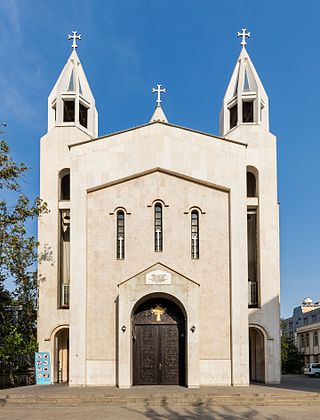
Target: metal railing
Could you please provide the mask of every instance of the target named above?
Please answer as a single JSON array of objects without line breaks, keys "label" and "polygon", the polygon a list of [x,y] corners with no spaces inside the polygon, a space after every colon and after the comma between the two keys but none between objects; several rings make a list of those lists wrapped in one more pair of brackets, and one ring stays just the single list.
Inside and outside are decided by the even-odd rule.
[{"label": "metal railing", "polygon": [[258,307],[258,285],[257,281],[248,280],[248,304],[249,308]]},{"label": "metal railing", "polygon": [[60,304],[61,308],[69,308],[70,298],[70,285],[68,284],[63,283],[61,284],[60,297]]}]

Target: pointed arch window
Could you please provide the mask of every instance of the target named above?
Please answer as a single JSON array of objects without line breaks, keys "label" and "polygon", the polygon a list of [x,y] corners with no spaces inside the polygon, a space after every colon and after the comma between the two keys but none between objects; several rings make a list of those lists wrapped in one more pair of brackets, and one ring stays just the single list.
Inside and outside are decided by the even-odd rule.
[{"label": "pointed arch window", "polygon": [[159,252],[163,250],[163,213],[162,204],[158,203],[156,203],[154,207],[154,236],[155,252]]},{"label": "pointed arch window", "polygon": [[125,217],[124,212],[123,210],[119,210],[116,215],[117,231],[116,236],[117,234],[116,241],[116,251],[117,259],[124,259],[125,257]]},{"label": "pointed arch window", "polygon": [[191,212],[191,258],[194,259],[199,259],[199,213],[196,209]]}]

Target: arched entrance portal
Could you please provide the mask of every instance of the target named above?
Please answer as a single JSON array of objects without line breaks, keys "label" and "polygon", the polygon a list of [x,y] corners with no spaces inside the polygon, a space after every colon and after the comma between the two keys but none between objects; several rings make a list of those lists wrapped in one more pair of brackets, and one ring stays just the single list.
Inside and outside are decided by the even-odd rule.
[{"label": "arched entrance portal", "polygon": [[185,385],[185,343],[186,335],[185,322],[186,322],[184,314],[177,304],[163,297],[153,297],[148,300],[143,302],[134,310],[133,315],[133,385],[168,385],[176,384]]},{"label": "arched entrance portal", "polygon": [[69,381],[69,328],[63,328],[56,333],[55,338],[55,358],[54,377],[54,381],[58,383],[64,382],[64,383]]},{"label": "arched entrance portal", "polygon": [[264,336],[262,332],[256,328],[249,328],[249,353],[250,375],[250,382],[265,382],[265,355]]}]

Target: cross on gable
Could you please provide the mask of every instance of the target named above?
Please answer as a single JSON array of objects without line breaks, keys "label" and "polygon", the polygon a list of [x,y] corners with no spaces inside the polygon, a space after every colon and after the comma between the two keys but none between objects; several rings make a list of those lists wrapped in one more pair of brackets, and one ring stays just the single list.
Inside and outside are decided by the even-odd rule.
[{"label": "cross on gable", "polygon": [[161,84],[157,84],[157,88],[156,89],[154,88],[152,89],[152,93],[157,93],[157,106],[160,106],[161,102],[161,93],[166,93],[166,89],[165,88],[161,89]]},{"label": "cross on gable", "polygon": [[238,32],[237,35],[238,39],[240,37],[242,37],[242,41],[241,44],[244,48],[247,44],[245,38],[250,38],[251,34],[249,31],[248,33],[246,28],[244,28],[240,30],[243,32]]},{"label": "cross on gable", "polygon": [[72,34],[74,35],[68,35],[68,40],[73,40],[72,47],[74,51],[77,47],[77,42],[75,41],[80,40],[81,40],[81,34],[77,35],[77,31],[72,31]]}]

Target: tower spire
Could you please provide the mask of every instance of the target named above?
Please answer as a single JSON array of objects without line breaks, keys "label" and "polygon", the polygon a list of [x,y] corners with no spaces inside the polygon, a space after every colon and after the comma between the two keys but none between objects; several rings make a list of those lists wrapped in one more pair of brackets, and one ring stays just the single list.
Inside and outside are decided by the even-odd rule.
[{"label": "tower spire", "polygon": [[79,128],[88,134],[93,137],[97,137],[98,133],[98,116],[95,104],[95,100],[85,74],[76,50],[77,46],[77,40],[81,40],[81,35],[76,31],[72,31],[72,35],[68,35],[68,40],[72,40],[72,51],[55,85],[48,98],[48,131],[58,126],[73,127]]},{"label": "tower spire", "polygon": [[224,136],[231,130],[241,125],[259,125],[269,131],[268,97],[262,83],[246,49],[246,38],[249,38],[251,34],[244,28],[236,34],[238,38],[242,38],[241,44],[242,48],[224,97],[220,117],[220,134]]}]

